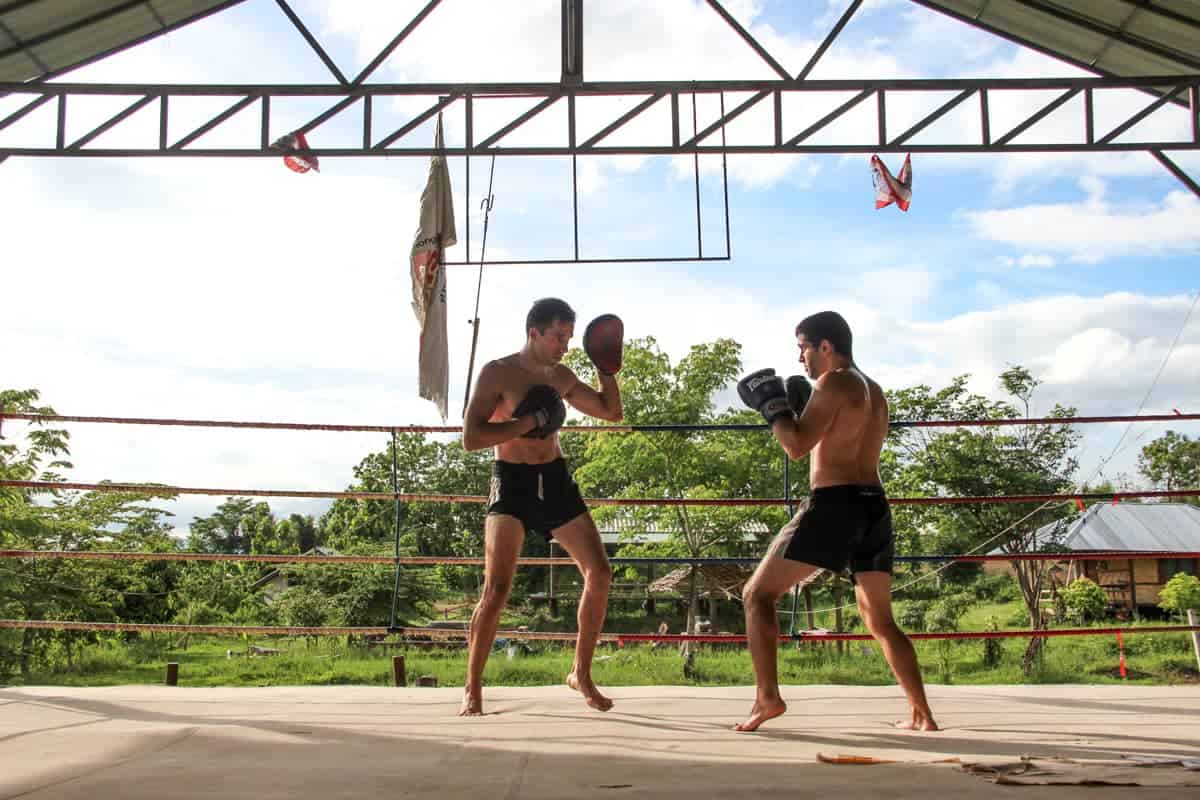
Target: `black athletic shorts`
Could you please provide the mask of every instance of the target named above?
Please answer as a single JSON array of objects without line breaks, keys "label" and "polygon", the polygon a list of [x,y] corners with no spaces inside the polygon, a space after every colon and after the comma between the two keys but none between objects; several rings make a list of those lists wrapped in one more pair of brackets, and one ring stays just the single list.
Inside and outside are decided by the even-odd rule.
[{"label": "black athletic shorts", "polygon": [[577,485],[570,473],[563,457],[540,465],[494,461],[490,489],[489,503],[487,513],[508,515],[519,519],[527,530],[539,531],[549,540],[553,538],[552,532],[588,510]]},{"label": "black athletic shorts", "polygon": [[894,556],[894,538],[891,513],[884,490],[876,486],[840,485],[814,489],[800,511],[781,529],[777,545],[783,557],[837,572],[849,569],[852,574],[868,571],[892,572]]}]

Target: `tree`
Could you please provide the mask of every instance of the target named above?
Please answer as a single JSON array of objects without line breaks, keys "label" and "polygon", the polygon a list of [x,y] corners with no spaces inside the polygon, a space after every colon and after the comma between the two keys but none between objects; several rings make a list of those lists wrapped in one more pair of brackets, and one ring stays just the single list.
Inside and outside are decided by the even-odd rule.
[{"label": "tree", "polygon": [[[714,498],[776,497],[780,492],[783,454],[767,432],[706,432],[645,432],[591,435],[583,442],[575,477],[585,494],[607,497]],[[726,338],[695,346],[675,365],[652,337],[626,342],[620,383],[627,425],[760,423],[762,418],[750,411],[715,412],[714,397],[741,372],[740,345]],[[747,524],[758,520],[774,530],[785,521],[783,509],[766,507],[692,507],[674,505],[640,507],[624,513],[638,521],[675,531],[667,543],[655,546],[623,544],[619,554],[699,556],[741,555]],[[583,380],[593,380],[594,369],[581,351],[571,351],[565,360]],[[688,590],[688,630],[693,630],[698,607],[694,578]],[[600,508],[595,515],[600,523],[617,513],[612,508]],[[802,470],[795,470],[798,485],[808,487]]]},{"label": "tree", "polygon": [[[1071,488],[1076,463],[1071,454],[1080,436],[1069,424],[1075,409],[1055,405],[1045,416],[1062,419],[1064,424],[993,426],[922,435],[906,430],[893,437],[893,448],[898,454],[899,481],[915,494],[977,496],[1063,493]],[[921,529],[920,540],[912,542],[924,552],[936,551],[957,553],[998,547],[1005,552],[1053,550],[1060,546],[1069,516],[1077,513],[1072,506],[1004,503],[930,506],[924,514],[914,515]],[[1039,383],[1027,369],[1014,365],[1001,374],[1000,381],[1009,399],[994,402],[967,392],[965,377],[954,380],[948,390],[932,394],[925,386],[902,397],[912,408],[949,414],[949,418],[1012,419],[1031,417],[1032,400]],[[1046,573],[1045,561],[1013,561],[1013,567],[1034,628],[1043,626],[1037,607]],[[1026,662],[1030,664],[1040,650],[1042,638],[1033,637]]]},{"label": "tree", "polygon": [[189,549],[199,552],[236,554],[247,554],[251,552],[251,524],[261,524],[262,515],[271,516],[266,503],[255,504],[253,500],[246,498],[229,497],[221,504],[214,513],[206,517],[196,517],[190,525]]},{"label": "tree", "polygon": [[[4,616],[25,619],[65,619],[107,622],[127,615],[161,622],[170,588],[172,568],[164,563],[156,566],[57,559],[37,559],[0,567],[0,611]],[[167,513],[146,504],[156,495],[139,493],[82,492],[0,488],[0,547],[37,551],[111,549],[163,551],[174,547],[162,519]],[[0,446],[0,477],[18,480],[62,481],[59,470],[70,468],[67,431],[34,426],[21,440],[7,439]],[[0,672],[15,666],[26,676],[34,663],[58,646],[71,664],[77,642],[96,638],[94,634],[27,629],[0,638],[7,645],[0,655]],[[0,391],[0,406],[10,412],[54,414],[52,407],[36,405],[39,395],[35,390],[15,391]]]},{"label": "tree", "polygon": [[1183,616],[1191,609],[1200,609],[1200,578],[1180,572],[1173,576],[1167,583],[1160,592],[1159,606],[1164,610]]},{"label": "tree", "polygon": [[[1138,459],[1139,471],[1156,487],[1169,492],[1176,489],[1192,489],[1200,487],[1200,441],[1168,429],[1164,435],[1152,441],[1143,448]],[[1189,498],[1179,497],[1181,501],[1200,504],[1200,498]]]},{"label": "tree", "polygon": [[[399,490],[408,493],[487,495],[491,471],[491,452],[468,452],[462,448],[460,438],[440,442],[415,433],[398,435],[395,457]],[[399,504],[400,549],[404,555],[459,556],[481,556],[485,507],[478,503],[405,502]],[[396,534],[396,503],[389,501],[338,499],[320,520],[328,544],[342,552],[393,552]],[[392,492],[393,453],[391,443],[382,451],[368,454],[354,469],[354,482],[348,487],[350,491]],[[479,570],[443,566],[436,568],[419,567],[409,573],[432,572],[456,588]],[[525,544],[545,551],[547,546],[540,534],[531,534]],[[518,573],[518,579],[529,579],[527,570]]]}]

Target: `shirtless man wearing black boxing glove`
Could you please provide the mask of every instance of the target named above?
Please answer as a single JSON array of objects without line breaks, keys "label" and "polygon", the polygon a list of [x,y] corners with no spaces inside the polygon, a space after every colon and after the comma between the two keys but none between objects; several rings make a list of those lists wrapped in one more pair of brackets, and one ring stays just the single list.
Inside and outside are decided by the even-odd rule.
[{"label": "shirtless man wearing black boxing glove", "polygon": [[612,572],[597,529],[564,460],[557,436],[567,414],[564,400],[583,413],[615,423],[623,418],[622,402],[615,376],[621,365],[623,331],[619,318],[607,314],[590,324],[583,343],[599,374],[600,391],[580,381],[562,361],[574,332],[575,313],[566,302],[552,297],[536,301],[526,318],[526,342],[519,352],[484,365],[464,417],[463,446],[468,450],[496,448],[485,529],[485,584],[470,624],[468,672],[460,715],[482,715],[482,676],[510,590],[526,529],[536,530],[558,543],[578,565],[585,583],[578,607],[578,636],[574,664],[565,682],[583,695],[588,705],[604,712],[613,705],[596,687],[591,676],[592,657],[604,622]]},{"label": "shirtless man wearing black boxing glove", "polygon": [[779,690],[777,667],[779,635],[776,607],[779,598],[796,584],[804,584],[826,570],[851,572],[859,610],[910,703],[910,718],[897,723],[899,728],[927,731],[939,730],[927,701],[915,651],[906,634],[895,624],[891,604],[891,578],[894,556],[892,517],[879,473],[879,459],[889,425],[887,402],[882,388],[862,372],[853,360],[851,330],[842,315],[826,310],[803,319],[795,330],[799,359],[815,386],[799,375],[784,380],[771,369],[758,370],[739,381],[738,394],[747,406],[761,413],[789,458],[800,459],[811,452],[810,475],[811,494],[795,517],[783,527],[743,590],[748,642],[756,677],[756,700],[748,718],[734,727],[737,731],[751,731],[787,710]]}]

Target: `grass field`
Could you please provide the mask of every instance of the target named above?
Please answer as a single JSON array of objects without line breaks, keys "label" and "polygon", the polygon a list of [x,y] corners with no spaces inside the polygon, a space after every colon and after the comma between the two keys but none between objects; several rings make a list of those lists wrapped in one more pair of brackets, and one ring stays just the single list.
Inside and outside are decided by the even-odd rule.
[{"label": "grass field", "polygon": [[[391,655],[404,654],[410,685],[418,676],[433,675],[441,686],[462,684],[466,668],[466,649],[423,650],[348,646],[343,639],[298,639],[193,637],[186,648],[162,635],[128,642],[108,640],[81,648],[72,665],[32,672],[27,684],[88,686],[162,683],[167,662],[178,662],[180,686],[226,686],[391,684]],[[1128,678],[1120,678],[1115,635],[1048,639],[1041,663],[1030,680],[1022,675],[1021,662],[1027,638],[1001,639],[997,664],[986,666],[983,641],[919,642],[917,648],[927,683],[982,684],[1059,683],[1200,683],[1190,637],[1185,634],[1132,634],[1124,637]],[[593,671],[599,685],[746,685],[754,683],[749,657],[744,647],[699,646],[690,670],[673,647],[602,645]],[[784,645],[780,649],[780,679],[786,684],[890,684],[894,681],[876,645],[864,642],[847,642],[840,656],[833,643]],[[533,641],[533,652],[496,650],[489,661],[484,681],[491,685],[532,686],[560,684],[572,665],[572,647]],[[1021,609],[1018,603],[980,603],[962,619],[962,630],[979,630],[994,618],[1003,626]],[[644,630],[645,615],[615,613],[607,630]],[[537,618],[540,630],[570,629],[572,618]],[[280,650],[278,655],[248,657],[250,644]],[[502,621],[505,628],[530,621],[515,611]],[[832,620],[817,622],[832,627]]]}]

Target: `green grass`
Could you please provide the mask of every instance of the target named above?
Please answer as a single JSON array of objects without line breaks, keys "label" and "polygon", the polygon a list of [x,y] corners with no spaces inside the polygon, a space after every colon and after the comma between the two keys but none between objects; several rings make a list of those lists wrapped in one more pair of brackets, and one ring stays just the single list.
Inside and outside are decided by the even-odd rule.
[{"label": "green grass", "polygon": [[[278,656],[247,657],[245,640],[194,637],[188,649],[147,642],[93,644],[81,650],[73,665],[33,672],[27,684],[90,686],[163,683],[167,661],[178,662],[180,686],[391,685],[391,655],[404,653],[410,685],[421,675],[434,675],[441,686],[461,685],[465,677],[466,654],[464,649],[436,651],[347,647],[343,640],[258,640],[253,643],[282,650]],[[916,642],[926,682],[934,684],[1109,683],[1170,684],[1200,682],[1189,636],[1178,634],[1135,634],[1124,637],[1129,678],[1119,678],[1115,636],[1057,638],[1047,641],[1042,662],[1032,680],[1022,676],[1021,662],[1027,638],[1001,640],[1001,657],[997,667],[983,665],[983,641]],[[599,685],[750,685],[754,675],[744,647],[699,647],[692,669],[685,675],[683,660],[674,648],[637,644],[620,648],[607,644],[598,649],[594,672]],[[833,643],[785,644],[780,649],[780,679],[786,684],[838,684],[889,685],[894,681],[875,643],[847,642],[840,657]],[[509,658],[504,650],[492,653],[484,676],[488,685],[532,686],[561,684],[572,663],[572,647],[548,644],[531,653]]]},{"label": "green grass", "polygon": [[[59,651],[50,666],[34,670],[24,682],[29,684],[90,686],[163,683],[167,661],[179,663],[179,683],[184,686],[391,685],[391,655],[403,652],[410,684],[419,676],[434,675],[441,686],[462,685],[466,670],[466,649],[434,650],[351,647],[342,639],[237,638],[193,637],[185,649],[176,637],[149,637],[124,642],[113,637],[80,649],[69,667]],[[1001,639],[998,665],[985,666],[983,640],[915,643],[926,681],[935,684],[1108,683],[1172,684],[1200,682],[1190,637],[1185,634],[1135,634],[1124,637],[1129,678],[1120,678],[1115,635],[1049,639],[1034,676],[1023,676],[1021,665],[1028,638]],[[700,646],[687,673],[676,647],[639,644],[621,648],[604,644],[598,651],[593,673],[600,685],[749,685],[753,683],[752,666],[744,646]],[[834,643],[785,644],[780,647],[779,676],[784,683],[888,685],[895,681],[874,642],[846,642],[840,654]],[[504,650],[492,653],[484,679],[490,685],[532,686],[561,684],[572,663],[571,645],[534,642],[535,652],[508,657]],[[645,632],[666,618],[672,632],[680,632],[684,619],[664,603],[652,618],[636,608],[614,604],[604,626],[609,632]],[[575,629],[574,610],[564,605],[562,616],[550,616],[547,610],[512,606],[500,621],[504,630],[526,625],[537,631],[569,631]],[[994,617],[1003,629],[1012,629],[1023,608],[1022,602],[976,602],[960,621],[959,630],[983,630]],[[742,631],[739,606],[724,602],[716,630]],[[251,644],[281,649],[280,655],[253,657],[244,655]],[[834,629],[833,613],[817,614],[816,626]],[[856,614],[846,614],[852,631],[863,632]],[[829,596],[816,597],[817,610],[832,606]],[[895,611],[899,617],[907,604],[898,600]]]}]

